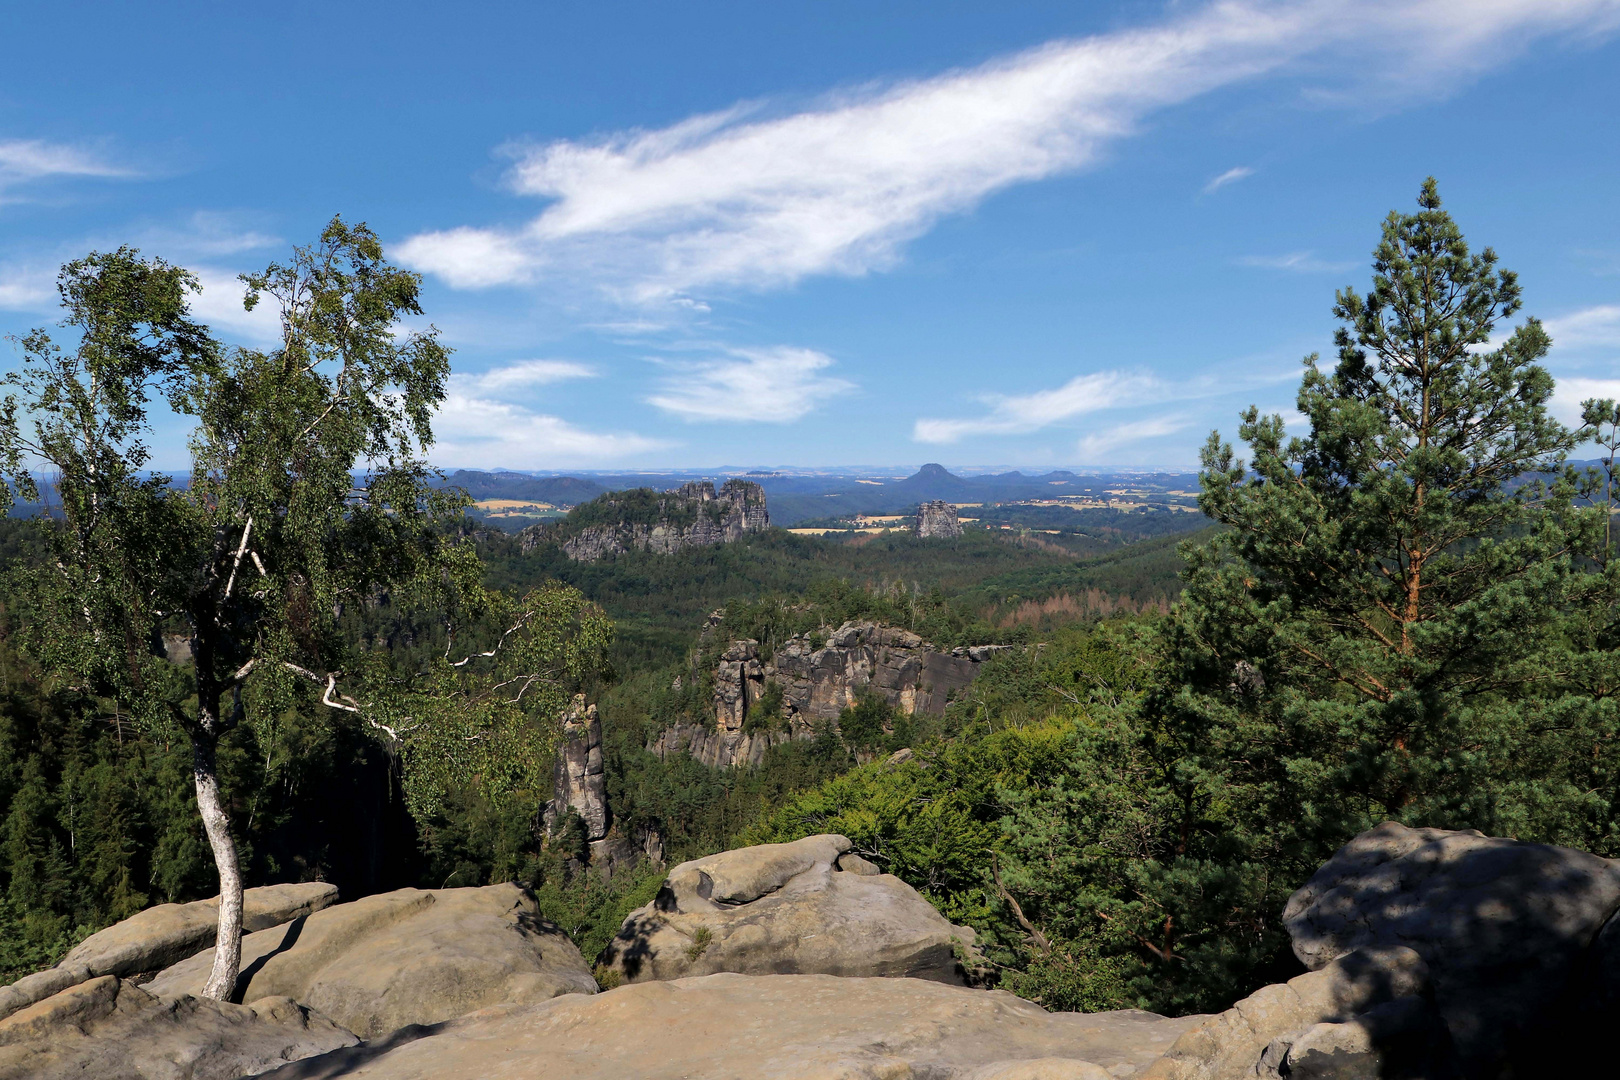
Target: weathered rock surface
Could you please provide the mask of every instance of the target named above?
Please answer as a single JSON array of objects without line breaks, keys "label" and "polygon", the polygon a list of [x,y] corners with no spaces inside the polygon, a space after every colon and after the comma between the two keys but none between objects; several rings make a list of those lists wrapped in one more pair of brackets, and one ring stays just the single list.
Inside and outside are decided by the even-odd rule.
[{"label": "weathered rock surface", "polygon": [[[431,1024],[498,1003],[527,1003],[571,993],[595,993],[597,985],[582,957],[565,935],[540,919],[535,899],[517,886],[508,884],[476,888],[432,890],[404,889],[329,908],[282,927],[245,936],[236,1000],[285,995],[317,1010],[362,1037],[372,1038],[408,1024]],[[165,998],[200,993],[212,964],[212,950],[160,973],[146,989]]]},{"label": "weathered rock surface", "polygon": [[276,1080],[324,1080],[338,1076],[379,1080],[688,1080],[878,1080],[1092,1080],[1133,1078],[1199,1017],[1168,1019],[1137,1011],[1090,1014],[1052,1014],[1004,992],[974,990],[915,979],[840,978],[820,975],[714,975],[624,986],[592,997],[568,997],[528,1007],[495,1009],[458,1020],[436,1033],[373,1055],[364,1046],[293,1064],[273,1074]]},{"label": "weathered rock surface", "polygon": [[[4,1017],[80,983],[104,975],[131,976],[159,971],[210,946],[217,935],[217,898],[185,904],[166,904],[149,908],[87,938],[54,967],[26,977],[0,990],[0,1017]],[[244,890],[244,928],[250,931],[271,928],[334,904],[339,893],[334,885],[316,882],[275,885]]]},{"label": "weathered rock surface", "polygon": [[[676,725],[663,731],[648,748],[661,757],[684,752],[712,767],[760,764],[770,746],[811,737],[817,722],[832,722],[863,693],[875,693],[906,714],[943,712],[951,695],[966,688],[976,676],[981,663],[1005,646],[978,646],[941,652],[910,631],[873,622],[846,622],[818,646],[808,635],[795,635],[765,660],[755,640],[732,641],[716,668],[714,696],[716,726]],[[782,713],[770,727],[745,732],[747,712],[760,699],[769,683],[780,685],[783,695]]]},{"label": "weathered rock surface", "polygon": [[187,997],[164,1002],[131,982],[109,975],[84,982],[0,1020],[0,1080],[231,1080],[359,1042],[353,1034],[286,998],[264,998],[246,1006]]},{"label": "weathered rock surface", "polygon": [[768,529],[769,519],[764,489],[756,482],[728,479],[717,492],[711,481],[694,482],[662,494],[645,489],[604,494],[586,506],[591,520],[607,517],[610,521],[578,526],[579,512],[555,525],[536,525],[520,533],[520,544],[525,551],[549,540],[560,540],[563,551],[571,560],[589,562],[637,549],[667,555],[690,547],[732,542],[747,533]]},{"label": "weathered rock surface", "polygon": [[1390,822],[1368,831],[1345,846],[1292,897],[1283,914],[1297,954],[1307,967],[1319,968],[1353,949],[1408,946],[1423,957],[1431,973],[1434,998],[1469,1075],[1492,1076],[1513,1062],[1551,1068],[1561,1040],[1550,1037],[1592,998],[1590,945],[1620,905],[1620,865],[1584,852],[1463,832],[1409,828]]},{"label": "weathered rock surface", "polygon": [[571,811],[578,814],[585,827],[586,839],[594,843],[603,839],[608,833],[609,817],[606,794],[601,722],[596,704],[586,705],[584,694],[575,695],[572,707],[563,719],[563,742],[559,747],[553,782],[553,797],[544,808],[543,819],[547,833],[554,833],[565,815]]},{"label": "weathered rock surface", "polygon": [[918,538],[954,538],[962,535],[962,530],[954,504],[941,500],[920,503],[916,517],[915,534]]},{"label": "weathered rock surface", "polygon": [[1354,1055],[1359,1071],[1343,1072],[1348,1077],[1427,1076],[1434,1080],[1449,1076],[1450,1055],[1444,1028],[1427,997],[1429,972],[1421,957],[1409,948],[1357,951],[1284,983],[1263,987],[1225,1012],[1209,1018],[1186,1032],[1145,1074],[1144,1080],[1235,1080],[1239,1078],[1291,1076],[1293,1067],[1318,1070],[1297,1075],[1336,1076],[1340,1073],[1321,1071],[1330,1057],[1335,1068],[1346,1067]]},{"label": "weathered rock surface", "polygon": [[738,849],[675,866],[654,901],[630,915],[600,960],[630,982],[672,979],[721,972],[752,974],[823,974],[843,976],[905,976],[955,983],[965,981],[955,950],[974,946],[973,930],[954,926],[908,885],[891,875],[869,873],[875,868],[862,859],[849,871],[839,869],[840,858],[852,846],[845,836],[820,835],[793,842]]}]

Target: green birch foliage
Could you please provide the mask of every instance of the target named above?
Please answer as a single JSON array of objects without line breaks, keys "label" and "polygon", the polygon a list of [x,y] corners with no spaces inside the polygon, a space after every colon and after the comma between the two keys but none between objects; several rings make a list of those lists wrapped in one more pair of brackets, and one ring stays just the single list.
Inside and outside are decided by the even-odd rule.
[{"label": "green birch foliage", "polygon": [[[435,329],[407,330],[401,323],[421,314],[418,277],[387,263],[372,231],[334,218],[315,243],[246,280],[248,308],[267,300],[277,305],[283,336],[268,350],[222,347],[187,311],[194,276],[127,248],[68,264],[59,281],[74,346],[63,349],[42,330],[28,336],[0,416],[0,456],[8,497],[40,498],[32,468],[51,467],[57,521],[41,519],[54,572],[28,574],[15,582],[30,604],[26,645],[50,678],[49,691],[110,704],[151,733],[177,722],[211,762],[221,735],[245,723],[265,747],[278,743],[277,725],[295,711],[365,727],[402,756],[412,807],[431,810],[451,779],[499,794],[548,784],[552,733],[567,699],[601,673],[612,627],[576,590],[545,585],[519,601],[482,585],[482,563],[455,527],[465,499],[441,487],[422,459],[450,366]],[[188,485],[147,474],[150,405],[156,397],[195,422]],[[397,611],[435,648],[363,650],[356,631]],[[170,663],[164,633],[190,642],[190,662]],[[195,834],[165,834],[159,845],[193,845]]]}]

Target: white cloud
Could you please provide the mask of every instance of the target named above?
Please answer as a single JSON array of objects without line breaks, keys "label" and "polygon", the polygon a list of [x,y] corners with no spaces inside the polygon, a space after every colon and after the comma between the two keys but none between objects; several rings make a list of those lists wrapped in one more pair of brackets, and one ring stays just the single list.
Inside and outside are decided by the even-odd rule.
[{"label": "white cloud", "polygon": [[1116,425],[1103,431],[1090,433],[1078,441],[1077,449],[1083,463],[1091,463],[1104,454],[1119,447],[1169,435],[1185,430],[1193,421],[1184,415],[1147,418]]},{"label": "white cloud", "polygon": [[1078,376],[1058,388],[1025,395],[991,398],[992,408],[988,414],[977,418],[957,419],[922,418],[915,421],[913,439],[927,443],[953,443],[966,436],[1026,434],[1056,423],[1094,412],[1125,406],[1146,403],[1163,397],[1169,390],[1157,377],[1148,374],[1108,371]]},{"label": "white cloud", "polygon": [[245,287],[232,272],[215,268],[192,268],[202,287],[201,293],[191,295],[190,308],[192,316],[211,327],[217,334],[234,335],[254,344],[266,345],[278,342],[282,335],[279,306],[273,297],[263,294],[253,311],[244,311],[243,302]]},{"label": "white cloud", "polygon": [[892,264],[905,244],[943,216],[968,210],[994,191],[1086,167],[1154,112],[1237,82],[1285,72],[1350,86],[1360,96],[1400,101],[1416,93],[1442,91],[1554,34],[1589,40],[1620,25],[1620,0],[1305,0],[1220,0],[1145,27],[1053,43],[976,67],[902,84],[858,90],[806,111],[774,117],[744,106],[688,119],[669,128],[512,148],[511,186],[519,193],[554,200],[538,217],[519,229],[456,228],[412,236],[396,249],[397,257],[460,288],[523,283],[543,278],[593,283],[623,298],[649,303],[707,288],[771,289],[817,273],[860,274]]},{"label": "white cloud", "polygon": [[575,379],[595,377],[598,373],[591,367],[574,361],[545,359],[532,359],[519,361],[474,374],[457,374],[452,377],[455,382],[472,392],[498,393]]},{"label": "white cloud", "polygon": [[1560,317],[1545,320],[1544,327],[1552,339],[1555,350],[1572,350],[1599,347],[1620,347],[1620,305],[1600,305],[1576,311]]},{"label": "white cloud", "polygon": [[55,271],[26,266],[9,266],[0,268],[0,309],[36,312],[52,312],[58,307],[58,296],[55,286]]},{"label": "white cloud", "polygon": [[1581,426],[1581,402],[1590,399],[1603,399],[1620,400],[1620,378],[1603,379],[1579,377],[1557,378],[1554,393],[1549,410],[1557,420],[1573,428]]},{"label": "white cloud", "polygon": [[0,190],[15,184],[52,177],[87,177],[114,178],[134,175],[133,171],[106,161],[84,148],[38,140],[14,140],[0,140]]},{"label": "white cloud", "polygon": [[670,443],[632,433],[605,433],[586,430],[556,416],[539,413],[516,404],[470,395],[452,387],[433,422],[437,440],[430,453],[431,461],[442,467],[545,469],[608,464],[670,448]]},{"label": "white cloud", "polygon": [[455,288],[475,288],[526,282],[533,278],[540,253],[527,251],[519,239],[487,230],[462,227],[449,230],[417,235],[396,246],[391,253],[405,264],[438,275]]},{"label": "white cloud", "polygon": [[171,257],[220,257],[281,245],[281,238],[261,232],[244,223],[238,214],[214,211],[194,211],[182,226],[152,228],[145,231],[136,242],[138,247],[156,249]]},{"label": "white cloud", "polygon": [[1244,166],[1238,166],[1228,170],[1210,180],[1205,186],[1203,190],[1206,194],[1211,193],[1229,184],[1237,182],[1254,174],[1254,168]]},{"label": "white cloud", "polygon": [[1355,268],[1358,264],[1352,261],[1338,262],[1318,259],[1309,250],[1274,256],[1246,256],[1236,260],[1239,265],[1251,267],[1284,270],[1299,273],[1341,273]]},{"label": "white cloud", "polygon": [[798,420],[829,399],[853,390],[854,383],[823,373],[835,363],[828,355],[810,349],[781,346],[764,349],[730,349],[723,358],[696,362],[660,361],[671,369],[655,393],[646,399],[650,404],[690,421],[727,421],[785,423]]}]

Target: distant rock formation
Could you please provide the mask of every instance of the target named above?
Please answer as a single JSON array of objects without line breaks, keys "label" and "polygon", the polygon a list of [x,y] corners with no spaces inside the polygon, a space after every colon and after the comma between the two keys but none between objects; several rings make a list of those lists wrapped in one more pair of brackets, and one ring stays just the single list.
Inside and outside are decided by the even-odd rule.
[{"label": "distant rock formation", "polygon": [[915,535],[920,538],[954,538],[962,535],[962,530],[954,505],[942,499],[920,503],[916,519]]},{"label": "distant rock formation", "polygon": [[563,719],[563,743],[559,746],[554,773],[554,795],[544,808],[543,819],[547,833],[554,834],[568,812],[576,812],[584,823],[587,840],[594,843],[607,836],[609,825],[602,743],[602,725],[596,704],[586,705],[584,694],[577,694],[573,700],[573,706]]},{"label": "distant rock formation", "polygon": [[[951,693],[968,687],[985,658],[1009,646],[978,646],[941,652],[910,631],[872,622],[845,622],[819,648],[806,634],[792,637],[765,660],[755,640],[732,641],[716,667],[714,696],[715,726],[678,724],[662,732],[648,748],[661,757],[683,751],[711,767],[760,764],[771,746],[811,736],[817,721],[833,721],[864,692],[874,692],[909,716],[918,712],[942,713]],[[771,682],[782,690],[782,714],[756,731],[745,730],[749,708],[760,700]]]},{"label": "distant rock formation", "polygon": [[734,479],[726,481],[717,492],[711,481],[690,482],[671,492],[658,493],[646,488],[609,493],[576,507],[561,523],[534,525],[520,534],[520,547],[526,552],[545,542],[558,542],[569,559],[588,563],[636,549],[667,555],[690,547],[732,542],[749,532],[764,531],[770,524],[764,489],[755,482]]}]

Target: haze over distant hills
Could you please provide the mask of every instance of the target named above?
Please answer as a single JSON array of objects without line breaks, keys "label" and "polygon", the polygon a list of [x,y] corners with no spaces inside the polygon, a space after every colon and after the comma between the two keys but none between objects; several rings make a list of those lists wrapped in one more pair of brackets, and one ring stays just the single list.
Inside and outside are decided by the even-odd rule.
[{"label": "haze over distant hills", "polygon": [[[739,474],[762,485],[768,494],[772,524],[789,527],[805,522],[859,515],[901,514],[914,509],[919,502],[942,499],[953,503],[1000,503],[1059,499],[1098,504],[1123,497],[1146,504],[1191,506],[1198,482],[1195,473],[1117,473],[1083,474],[1062,470],[1029,476],[1020,471],[962,476],[930,462],[910,476],[868,472],[752,470]],[[694,479],[723,479],[729,474],[708,472],[672,472],[540,476],[514,472],[461,470],[447,475],[446,484],[463,488],[479,505],[474,512],[499,517],[528,503],[564,510],[608,491],[642,487],[664,490]]]}]

